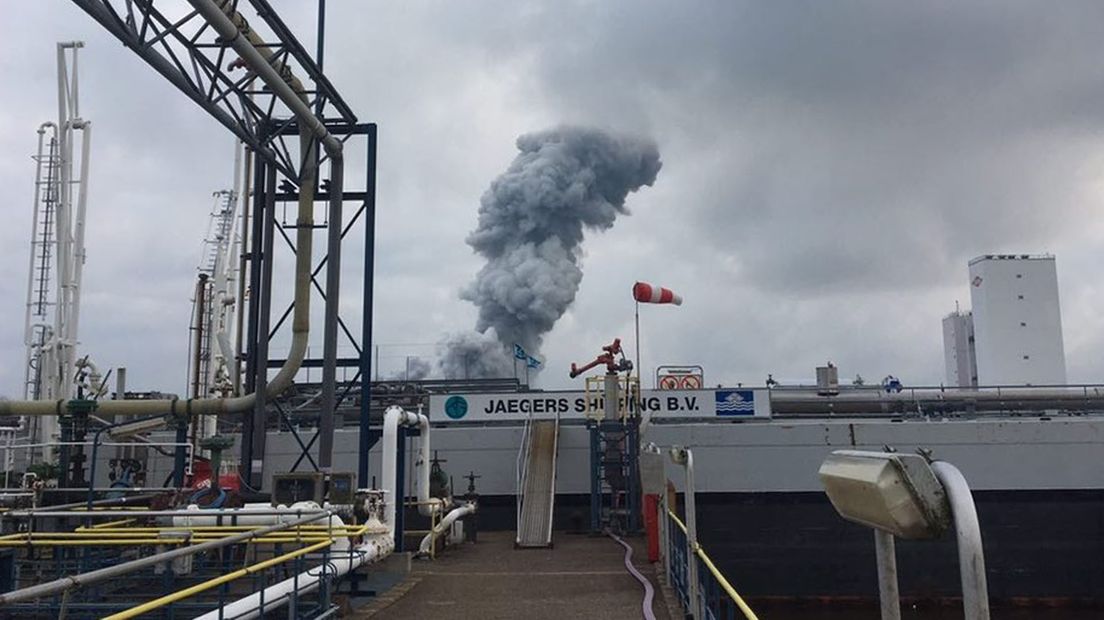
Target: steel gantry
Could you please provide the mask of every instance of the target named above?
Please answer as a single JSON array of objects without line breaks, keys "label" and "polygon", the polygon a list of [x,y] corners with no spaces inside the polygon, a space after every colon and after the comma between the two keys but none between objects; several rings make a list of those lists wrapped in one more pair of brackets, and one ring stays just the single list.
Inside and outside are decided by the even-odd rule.
[{"label": "steel gantry", "polygon": [[[334,411],[359,379],[361,406],[360,485],[367,485],[367,452],[376,434],[369,432],[370,382],[375,202],[376,125],[361,123],[321,69],[325,0],[319,0],[318,51],[313,58],[266,0],[189,0],[188,4],[150,0],[72,0],[78,6],[248,146],[252,159],[251,200],[244,212],[241,278],[247,280],[244,337],[239,353],[246,366],[240,389],[256,395],[251,413],[243,414],[242,478],[255,487],[263,481],[265,434],[270,407],[280,409],[266,393],[270,367],[281,366],[283,360],[270,360],[269,342],[280,335],[291,309],[271,325],[273,258],[278,246],[287,245],[295,254],[297,245],[285,230],[291,226],[277,222],[276,209],[282,203],[299,200],[302,170],[315,201],[329,201],[327,250],[310,274],[312,288],[325,300],[322,359],[303,359],[302,368],[322,367],[317,461],[310,459],[322,471],[332,467]],[[332,199],[328,180],[318,183],[313,171],[331,155],[296,138],[311,134],[332,136],[344,143],[363,139],[366,157],[363,185],[347,191],[344,179],[332,179],[341,196]],[[364,270],[363,315],[359,340],[339,314],[341,246],[355,225],[364,229]],[[356,366],[358,376],[338,395],[336,373],[338,365]],[[338,331],[351,341],[358,354],[356,360],[337,360]],[[292,86],[298,101],[281,95],[273,85],[274,80]],[[360,205],[349,219],[343,215],[343,203],[350,201]],[[256,17],[248,20],[241,14],[249,8]],[[324,267],[326,271],[324,287],[317,278]],[[314,441],[301,445],[307,454]]]}]

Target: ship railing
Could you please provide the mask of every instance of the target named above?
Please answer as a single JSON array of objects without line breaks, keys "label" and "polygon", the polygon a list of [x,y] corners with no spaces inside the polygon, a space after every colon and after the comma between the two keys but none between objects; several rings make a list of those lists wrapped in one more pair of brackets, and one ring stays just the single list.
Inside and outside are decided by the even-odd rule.
[{"label": "ship railing", "polygon": [[531,411],[524,424],[521,441],[518,453],[516,470],[517,474],[516,483],[516,542],[520,544],[520,539],[522,516],[522,509],[524,498],[524,488],[529,458],[530,442],[530,437],[532,430],[532,414]]},{"label": "ship railing", "polygon": [[[757,616],[716,566],[700,544],[694,544],[693,560],[698,582],[696,591],[703,618],[707,620],[734,620],[741,618],[748,620],[758,620]],[[668,580],[683,608],[689,610],[694,608],[690,601],[695,589],[691,587],[690,547],[686,526],[673,511],[667,509],[665,529],[667,534],[665,549]]]}]

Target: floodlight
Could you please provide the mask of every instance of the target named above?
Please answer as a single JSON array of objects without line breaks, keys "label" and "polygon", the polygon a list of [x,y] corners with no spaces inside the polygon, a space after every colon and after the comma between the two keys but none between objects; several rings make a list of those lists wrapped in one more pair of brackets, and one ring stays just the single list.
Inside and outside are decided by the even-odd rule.
[{"label": "floodlight", "polygon": [[843,450],[832,452],[821,465],[818,473],[830,501],[843,518],[907,539],[927,539],[940,537],[950,525],[951,515],[944,489],[926,459],[922,456],[896,453]]}]

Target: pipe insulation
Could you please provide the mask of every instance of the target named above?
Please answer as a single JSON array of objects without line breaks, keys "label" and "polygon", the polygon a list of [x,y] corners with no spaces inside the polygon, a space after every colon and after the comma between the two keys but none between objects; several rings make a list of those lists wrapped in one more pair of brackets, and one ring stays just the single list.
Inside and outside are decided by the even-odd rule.
[{"label": "pipe insulation", "polygon": [[428,418],[423,414],[410,412],[393,405],[386,410],[384,420],[382,455],[389,455],[383,458],[381,476],[385,497],[384,524],[393,529],[395,525],[396,510],[401,506],[403,499],[402,490],[397,488],[397,462],[393,455],[397,455],[398,445],[398,427],[417,427],[419,431],[419,455],[415,462],[415,486],[421,514],[428,516],[441,509],[442,503],[439,499],[429,497],[429,477],[431,448]]},{"label": "pipe insulation", "polygon": [[351,549],[336,550],[330,554],[325,563],[275,584],[253,594],[230,603],[197,617],[196,620],[220,620],[226,618],[237,620],[249,620],[261,617],[263,613],[271,612],[290,602],[292,596],[300,596],[312,592],[318,588],[323,579],[334,581],[341,578],[365,564],[377,561],[389,555],[395,547],[391,533],[373,535],[361,544]]},{"label": "pipe insulation", "polygon": [[[294,299],[291,346],[285,363],[266,387],[266,394],[274,397],[290,385],[306,354],[309,332],[314,190],[317,172],[316,141],[321,142],[330,161],[331,169],[330,201],[340,203],[343,195],[343,145],[312,112],[302,84],[263,42],[237,11],[233,0],[188,0],[192,6],[239,56],[248,69],[254,72],[295,115],[300,129],[301,158],[297,224]],[[98,402],[97,410],[106,415],[141,415],[168,413],[178,416],[214,415],[246,411],[254,406],[256,393],[233,398],[217,399],[174,399],[139,401],[111,400]],[[65,412],[67,399],[52,401],[0,401],[0,415],[59,415]]]},{"label": "pipe insulation", "polygon": [[476,504],[472,503],[468,503],[449,511],[446,515],[422,540],[419,547],[419,554],[424,555],[429,554],[436,538],[446,531],[451,527],[453,523],[459,519],[476,512]]},{"label": "pipe insulation", "polygon": [[56,595],[70,589],[89,585],[116,578],[153,565],[170,561],[176,558],[216,549],[235,544],[300,525],[305,525],[326,517],[328,513],[319,513],[311,516],[278,523],[262,528],[199,544],[184,546],[176,549],[88,572],[68,576],[52,581],[5,593],[0,594],[0,606],[33,600],[47,596]]}]

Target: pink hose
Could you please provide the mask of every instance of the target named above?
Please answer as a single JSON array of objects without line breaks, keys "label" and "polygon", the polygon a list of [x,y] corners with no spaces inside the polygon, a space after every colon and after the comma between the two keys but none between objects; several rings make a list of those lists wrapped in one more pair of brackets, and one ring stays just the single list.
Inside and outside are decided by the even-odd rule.
[{"label": "pink hose", "polygon": [[644,587],[645,593],[642,605],[642,613],[645,620],[655,620],[655,616],[652,609],[652,604],[654,596],[654,591],[652,585],[648,579],[639,572],[631,562],[632,552],[631,546],[611,532],[607,531],[608,535],[625,548],[626,552],[624,558],[624,563],[627,569]]}]

